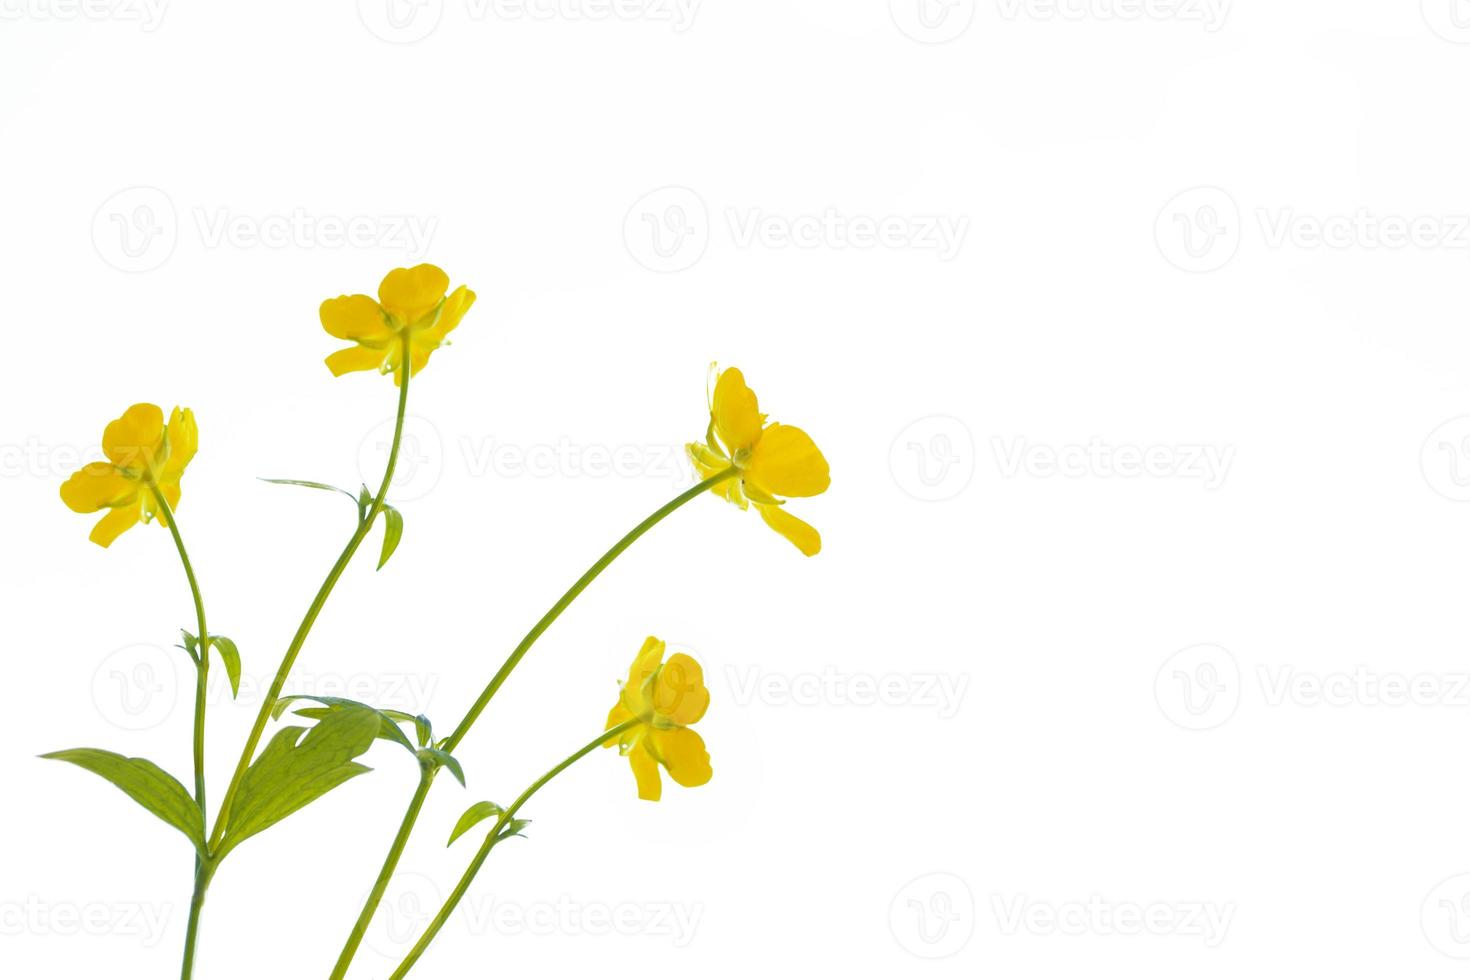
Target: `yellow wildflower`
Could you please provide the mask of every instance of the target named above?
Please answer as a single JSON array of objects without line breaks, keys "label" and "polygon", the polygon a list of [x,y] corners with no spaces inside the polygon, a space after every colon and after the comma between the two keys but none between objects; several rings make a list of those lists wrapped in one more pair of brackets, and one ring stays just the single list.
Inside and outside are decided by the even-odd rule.
[{"label": "yellow wildflower", "polygon": [[824,492],[830,485],[829,465],[811,438],[800,428],[779,423],[766,424],[766,416],[760,413],[756,395],[746,384],[740,370],[732,367],[718,374],[709,397],[710,417],[706,443],[690,443],[686,450],[703,480],[733,466],[739,469],[739,477],[717,484],[711,491],[744,510],[753,504],[765,523],[809,556],[819,553],[822,539],[814,528],[784,510],[782,497],[810,497]]},{"label": "yellow wildflower", "polygon": [[141,521],[148,522],[156,515],[164,526],[168,524],[155,494],[160,492],[171,510],[177,506],[181,494],[180,479],[197,450],[198,434],[192,410],[175,407],[166,426],[161,408],[154,404],[135,404],[105,428],[101,447],[108,460],[89,463],[71,476],[59,489],[63,500],[74,512],[91,513],[105,509],[109,511],[93,528],[89,540],[107,548],[119,535]]},{"label": "yellow wildflower", "polygon": [[336,351],[325,359],[334,376],[354,371],[377,370],[384,375],[393,371],[396,385],[402,383],[402,341],[405,331],[410,341],[410,373],[415,375],[426,365],[433,350],[447,344],[446,335],[456,327],[477,296],[464,285],[446,296],[450,279],[441,269],[426,263],[414,267],[393,269],[380,283],[377,300],[363,294],[345,295],[322,302],[319,315],[324,329],[334,337],[355,342],[355,346]]},{"label": "yellow wildflower", "polygon": [[637,724],[606,744],[606,748],[616,745],[629,760],[641,799],[658,801],[661,794],[660,764],[681,786],[694,787],[707,783],[713,774],[702,737],[688,727],[702,719],[710,700],[699,664],[687,654],[677,653],[663,663],[666,643],[649,636],[633,663],[617,703],[608,715],[607,729],[635,720]]}]

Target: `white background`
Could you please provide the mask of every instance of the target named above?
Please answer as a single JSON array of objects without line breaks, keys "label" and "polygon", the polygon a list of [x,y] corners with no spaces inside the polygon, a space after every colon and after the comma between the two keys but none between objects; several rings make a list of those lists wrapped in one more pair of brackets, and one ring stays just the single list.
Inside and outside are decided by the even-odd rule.
[{"label": "white background", "polygon": [[[446,733],[521,634],[592,558],[689,480],[675,449],[703,432],[705,364],[741,365],[773,418],[807,428],[832,462],[832,491],[791,508],[823,531],[824,552],[808,561],[758,522],[711,498],[694,502],[634,548],[545,636],[461,749],[471,789],[440,779],[355,976],[383,977],[475,848],[441,846],[459,811],[478,798],[504,801],[598,729],[638,643],[650,631],[701,657],[715,700],[702,729],[715,761],[711,784],[641,804],[623,761],[599,752],[528,806],[530,837],[499,849],[415,977],[734,975],[813,968],[846,976],[1461,976],[1470,950],[1466,619],[1470,501],[1470,230],[1464,97],[1470,67],[1470,6],[1463,2],[990,0],[532,4],[428,0],[390,22],[382,2],[214,4],[0,0],[1,253],[9,350],[3,398],[7,740],[0,772],[0,961],[7,976],[157,978],[177,971],[191,860],[180,837],[95,777],[33,756],[83,744],[149,757],[189,781],[187,660],[169,646],[193,615],[168,535],[140,527],[103,552],[56,491],[130,402],[192,405],[202,434],[179,512],[216,629],[239,642],[248,678],[237,704],[217,682],[211,702],[209,773],[217,802],[268,676],[352,525],[345,501],[254,479],[374,480],[395,391],[376,375],[328,376],[317,303],[426,258],[478,291],[479,303],[413,386],[402,548],[382,573],[364,553],[329,603],[288,687],[428,712]],[[325,977],[414,785],[413,762],[380,742],[366,775],[242,848],[216,877],[203,925],[202,978]]]}]

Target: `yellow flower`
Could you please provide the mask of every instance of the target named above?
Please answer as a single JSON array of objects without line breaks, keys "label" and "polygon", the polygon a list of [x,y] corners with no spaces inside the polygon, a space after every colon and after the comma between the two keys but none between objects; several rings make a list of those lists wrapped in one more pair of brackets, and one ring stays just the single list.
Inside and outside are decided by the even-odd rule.
[{"label": "yellow flower", "polygon": [[177,507],[181,494],[180,479],[197,450],[198,434],[192,410],[175,407],[166,426],[161,409],[154,404],[135,404],[105,428],[101,446],[108,460],[89,463],[71,476],[60,488],[61,499],[75,512],[90,513],[105,509],[109,511],[93,528],[89,539],[105,548],[140,520],[147,522],[157,515],[162,525],[168,526],[154,493],[161,493],[171,509]]},{"label": "yellow flower", "polygon": [[690,443],[686,449],[702,480],[734,466],[740,470],[738,477],[716,485],[711,491],[744,510],[753,504],[766,524],[810,557],[820,552],[821,537],[814,528],[784,510],[782,497],[811,497],[823,492],[830,486],[829,465],[811,438],[802,429],[779,423],[768,423],[759,411],[757,397],[746,384],[740,370],[732,367],[718,374],[709,399],[711,419],[705,443]]},{"label": "yellow flower", "polygon": [[402,338],[406,331],[410,344],[411,375],[422,369],[435,349],[447,344],[446,335],[456,327],[477,296],[464,285],[448,295],[449,278],[441,269],[425,263],[408,269],[398,268],[386,274],[379,287],[377,301],[363,294],[345,295],[322,302],[319,315],[324,329],[333,336],[356,344],[328,355],[325,362],[335,377],[352,371],[377,370],[384,375],[393,371],[396,385],[402,382]]},{"label": "yellow flower", "polygon": [[661,794],[660,764],[681,786],[694,787],[707,783],[713,774],[702,737],[688,727],[702,719],[710,700],[699,664],[687,654],[677,653],[663,663],[666,643],[649,636],[633,663],[617,703],[608,715],[607,729],[635,720],[634,726],[606,743],[605,747],[616,745],[629,760],[641,799],[658,801]]}]

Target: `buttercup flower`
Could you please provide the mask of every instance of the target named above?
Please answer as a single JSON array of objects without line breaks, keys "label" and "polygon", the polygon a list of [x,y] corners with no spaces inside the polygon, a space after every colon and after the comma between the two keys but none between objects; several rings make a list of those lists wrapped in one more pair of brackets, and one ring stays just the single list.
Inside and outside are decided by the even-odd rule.
[{"label": "buttercup flower", "polygon": [[710,700],[699,664],[687,654],[677,653],[663,663],[666,643],[649,636],[633,663],[617,703],[608,715],[607,729],[636,720],[636,725],[605,744],[606,748],[616,745],[629,760],[641,799],[656,801],[661,797],[660,765],[680,786],[693,787],[707,783],[713,774],[702,737],[688,727],[702,719]]},{"label": "buttercup flower", "polygon": [[709,397],[711,419],[705,443],[690,443],[686,449],[702,480],[734,466],[739,469],[739,477],[717,484],[711,491],[744,510],[753,505],[765,523],[808,556],[817,555],[822,544],[818,531],[785,510],[783,497],[810,497],[824,492],[830,485],[829,465],[811,438],[800,428],[779,423],[766,424],[766,416],[759,412],[756,394],[746,385],[740,369],[730,368],[718,373],[712,365],[711,376],[716,379]]},{"label": "buttercup flower", "polygon": [[441,269],[427,263],[412,268],[396,268],[386,275],[379,286],[377,302],[365,294],[345,295],[322,302],[319,315],[324,329],[334,337],[355,342],[354,346],[334,352],[325,361],[335,377],[353,371],[376,370],[384,374],[394,372],[395,384],[402,384],[402,338],[406,331],[410,344],[410,373],[415,376],[425,365],[433,351],[447,342],[446,335],[456,327],[477,296],[464,285],[446,296],[450,279]]},{"label": "buttercup flower", "polygon": [[149,522],[156,516],[167,527],[156,493],[161,493],[171,509],[177,507],[181,494],[180,479],[197,450],[198,434],[192,410],[175,407],[166,426],[161,409],[154,404],[135,404],[105,428],[101,446],[108,460],[89,463],[71,476],[60,488],[61,499],[75,512],[90,513],[105,509],[109,511],[93,528],[89,540],[107,548],[119,535],[141,521]]}]

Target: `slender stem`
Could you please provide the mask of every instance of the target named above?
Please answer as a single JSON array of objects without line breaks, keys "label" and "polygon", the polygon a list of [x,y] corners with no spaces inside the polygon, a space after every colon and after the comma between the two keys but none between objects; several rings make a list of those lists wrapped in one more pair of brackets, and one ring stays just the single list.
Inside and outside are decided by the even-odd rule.
[{"label": "slender stem", "polygon": [[395,470],[402,437],[411,371],[408,333],[403,334],[402,364],[394,435],[382,483],[369,509],[323,583],[307,611],[283,658],[259,711],[225,795],[209,841],[210,853],[216,850],[227,828],[229,810],[244,774],[253,759],[254,754],[293,665],[326,601],[381,511]]},{"label": "slender stem", "polygon": [[643,722],[634,718],[604,732],[569,756],[530,785],[499,818],[451,894],[410,951],[391,976],[389,980],[400,980],[405,977],[437,935],[464,896],[493,849],[501,840],[500,833],[508,826],[522,806],[537,792],[559,774],[595,749]]},{"label": "slender stem", "polygon": [[[680,507],[717,485],[736,476],[738,471],[732,467],[713,476],[688,489],[660,508],[624,536],[579,578],[529,631],[505,661],[456,729],[440,746],[447,752],[453,751],[533,644],[599,574],[604,570],[636,540]],[[390,878],[402,849],[412,831],[423,802],[420,796],[428,791],[422,783],[410,806],[379,877],[380,885]],[[365,930],[381,897],[381,890],[376,888],[361,913],[354,931]],[[350,936],[332,980],[340,980],[356,951],[356,945]]]},{"label": "slender stem", "polygon": [[[174,514],[164,495],[150,475],[147,485],[156,502],[158,513],[168,528],[176,546],[190,589],[196,613],[198,634],[196,666],[196,684],[193,729],[193,754],[195,799],[201,814],[206,810],[205,776],[205,727],[207,680],[209,665],[209,635],[200,587]],[[196,951],[200,915],[209,878],[213,873],[213,862],[196,853],[194,882],[181,973],[183,980],[188,980],[192,975]]]},{"label": "slender stem", "polygon": [[505,661],[442,747],[452,753],[512,672],[540,636],[602,572],[634,542],[680,507],[721,483],[736,476],[739,470],[731,466],[685,491],[650,515],[615,544],[584,573],[527,633]]},{"label": "slender stem", "polygon": [[427,796],[437,769],[431,764],[423,764],[419,784],[368,898],[342,950],[331,974],[330,980],[342,980],[361,943],[391,879]]},{"label": "slender stem", "polygon": [[197,863],[186,934],[181,976],[181,980],[190,980],[193,974],[200,918],[209,882],[217,865],[212,857]]},{"label": "slender stem", "polygon": [[205,611],[200,588],[186,548],[177,525],[177,520],[165,497],[151,478],[148,484],[157,504],[159,514],[170,531],[183,565],[196,612],[198,635],[198,650],[193,739],[195,798],[202,814],[205,809],[205,695],[207,686],[209,635],[207,629]]}]

